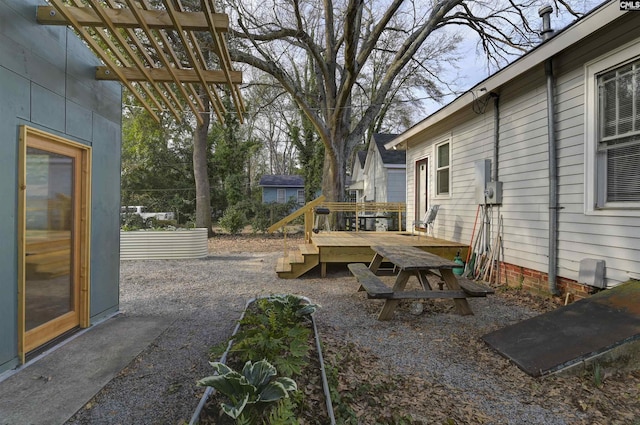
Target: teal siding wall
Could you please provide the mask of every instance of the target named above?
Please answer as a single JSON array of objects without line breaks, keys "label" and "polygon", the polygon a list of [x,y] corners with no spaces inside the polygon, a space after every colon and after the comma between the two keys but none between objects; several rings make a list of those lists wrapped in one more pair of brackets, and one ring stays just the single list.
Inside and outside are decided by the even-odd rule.
[{"label": "teal siding wall", "polygon": [[297,201],[297,196],[298,190],[303,190],[303,187],[297,188],[286,188],[266,187],[262,187],[263,199],[263,203],[270,203],[277,202],[277,195],[278,189],[285,189],[285,202],[292,198]]},{"label": "teal siding wall", "polygon": [[91,323],[118,310],[120,160],[121,138],[121,88],[118,83],[95,80],[94,73],[99,61],[71,31],[64,27],[40,26],[35,20],[37,5],[46,4],[40,0],[0,0],[0,144],[2,151],[0,158],[0,192],[2,199],[0,206],[0,236],[4,242],[0,247],[0,373],[18,365],[17,350],[17,194],[19,125],[27,125],[92,147],[93,172],[92,176],[91,245],[91,319]]}]

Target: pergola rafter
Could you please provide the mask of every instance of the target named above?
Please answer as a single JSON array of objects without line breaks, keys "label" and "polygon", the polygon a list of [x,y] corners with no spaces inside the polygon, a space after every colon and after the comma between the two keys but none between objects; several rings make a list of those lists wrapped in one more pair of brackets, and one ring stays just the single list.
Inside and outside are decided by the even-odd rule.
[{"label": "pergola rafter", "polygon": [[[233,70],[224,34],[229,28],[229,20],[227,15],[215,12],[213,3],[209,0],[201,0],[201,12],[184,12],[179,0],[163,0],[164,9],[152,9],[146,0],[49,0],[52,6],[39,6],[37,12],[38,23],[45,25],[62,25],[71,26],[105,64],[96,68],[96,80],[118,80],[130,91],[155,120],[159,121],[158,111],[170,111],[178,120],[185,109],[191,110],[199,124],[203,122],[201,115],[206,109],[200,95],[208,98],[219,120],[223,121],[226,110],[219,92],[222,85],[227,87],[241,122],[244,108],[239,89],[242,79],[242,72]],[[217,56],[217,60],[211,60],[205,53],[204,44],[211,45],[212,39],[214,48],[208,52]]]}]

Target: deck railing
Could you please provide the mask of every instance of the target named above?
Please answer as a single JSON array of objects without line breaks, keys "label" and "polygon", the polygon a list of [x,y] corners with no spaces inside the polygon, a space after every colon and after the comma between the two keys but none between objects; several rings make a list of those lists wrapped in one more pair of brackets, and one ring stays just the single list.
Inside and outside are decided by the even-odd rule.
[{"label": "deck railing", "polygon": [[366,202],[333,202],[325,201],[325,196],[321,196],[311,201],[268,228],[268,232],[271,233],[285,226],[298,217],[304,214],[304,228],[305,242],[310,243],[312,239],[314,220],[314,208],[319,207],[327,208],[331,212],[352,214],[353,222],[355,231],[359,231],[361,227],[359,218],[369,218],[373,219],[380,218],[392,218],[397,214],[398,231],[403,228],[403,215],[406,211],[406,203]]},{"label": "deck railing", "polygon": [[[304,226],[305,242],[310,244],[313,225],[313,209],[318,206],[326,199],[324,195],[322,195],[306,204],[302,207],[290,214],[268,228],[267,231],[271,233],[285,226],[298,217],[304,214]],[[286,231],[285,233],[285,247],[286,245]]]},{"label": "deck railing", "polygon": [[352,214],[353,224],[355,231],[360,231],[360,222],[359,218],[367,218],[369,215],[372,219],[381,218],[385,218],[392,219],[394,215],[397,215],[398,230],[402,230],[403,226],[403,215],[406,211],[406,203],[372,202],[323,202],[319,206],[327,208],[332,212],[339,212]]}]

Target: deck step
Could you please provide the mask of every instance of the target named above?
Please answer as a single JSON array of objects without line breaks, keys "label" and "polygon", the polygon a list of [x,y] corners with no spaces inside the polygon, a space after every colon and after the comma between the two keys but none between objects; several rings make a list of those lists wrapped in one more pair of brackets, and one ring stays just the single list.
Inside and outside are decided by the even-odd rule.
[{"label": "deck step", "polygon": [[303,255],[315,255],[319,254],[319,250],[318,249],[315,245],[311,244],[299,244],[298,247],[300,251]]},{"label": "deck step", "polygon": [[305,256],[299,251],[291,251],[289,254],[289,263],[292,264],[304,264],[305,262]]},{"label": "deck step", "polygon": [[282,257],[278,259],[276,267],[276,271],[278,274],[291,272],[292,268],[288,258]]},{"label": "deck step", "polygon": [[302,244],[299,246],[300,250],[291,250],[288,255],[279,259],[276,268],[276,272],[280,278],[296,278],[301,276],[319,264],[319,252],[313,245],[307,244]]}]

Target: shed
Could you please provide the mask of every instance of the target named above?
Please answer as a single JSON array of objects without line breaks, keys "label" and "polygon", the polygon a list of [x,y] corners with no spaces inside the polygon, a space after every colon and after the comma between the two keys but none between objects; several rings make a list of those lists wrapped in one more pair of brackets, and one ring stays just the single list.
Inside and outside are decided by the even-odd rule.
[{"label": "shed", "polygon": [[304,177],[297,175],[265,175],[260,178],[259,185],[262,189],[262,203],[285,203],[292,199],[294,199],[298,205],[303,205],[305,202]]}]

